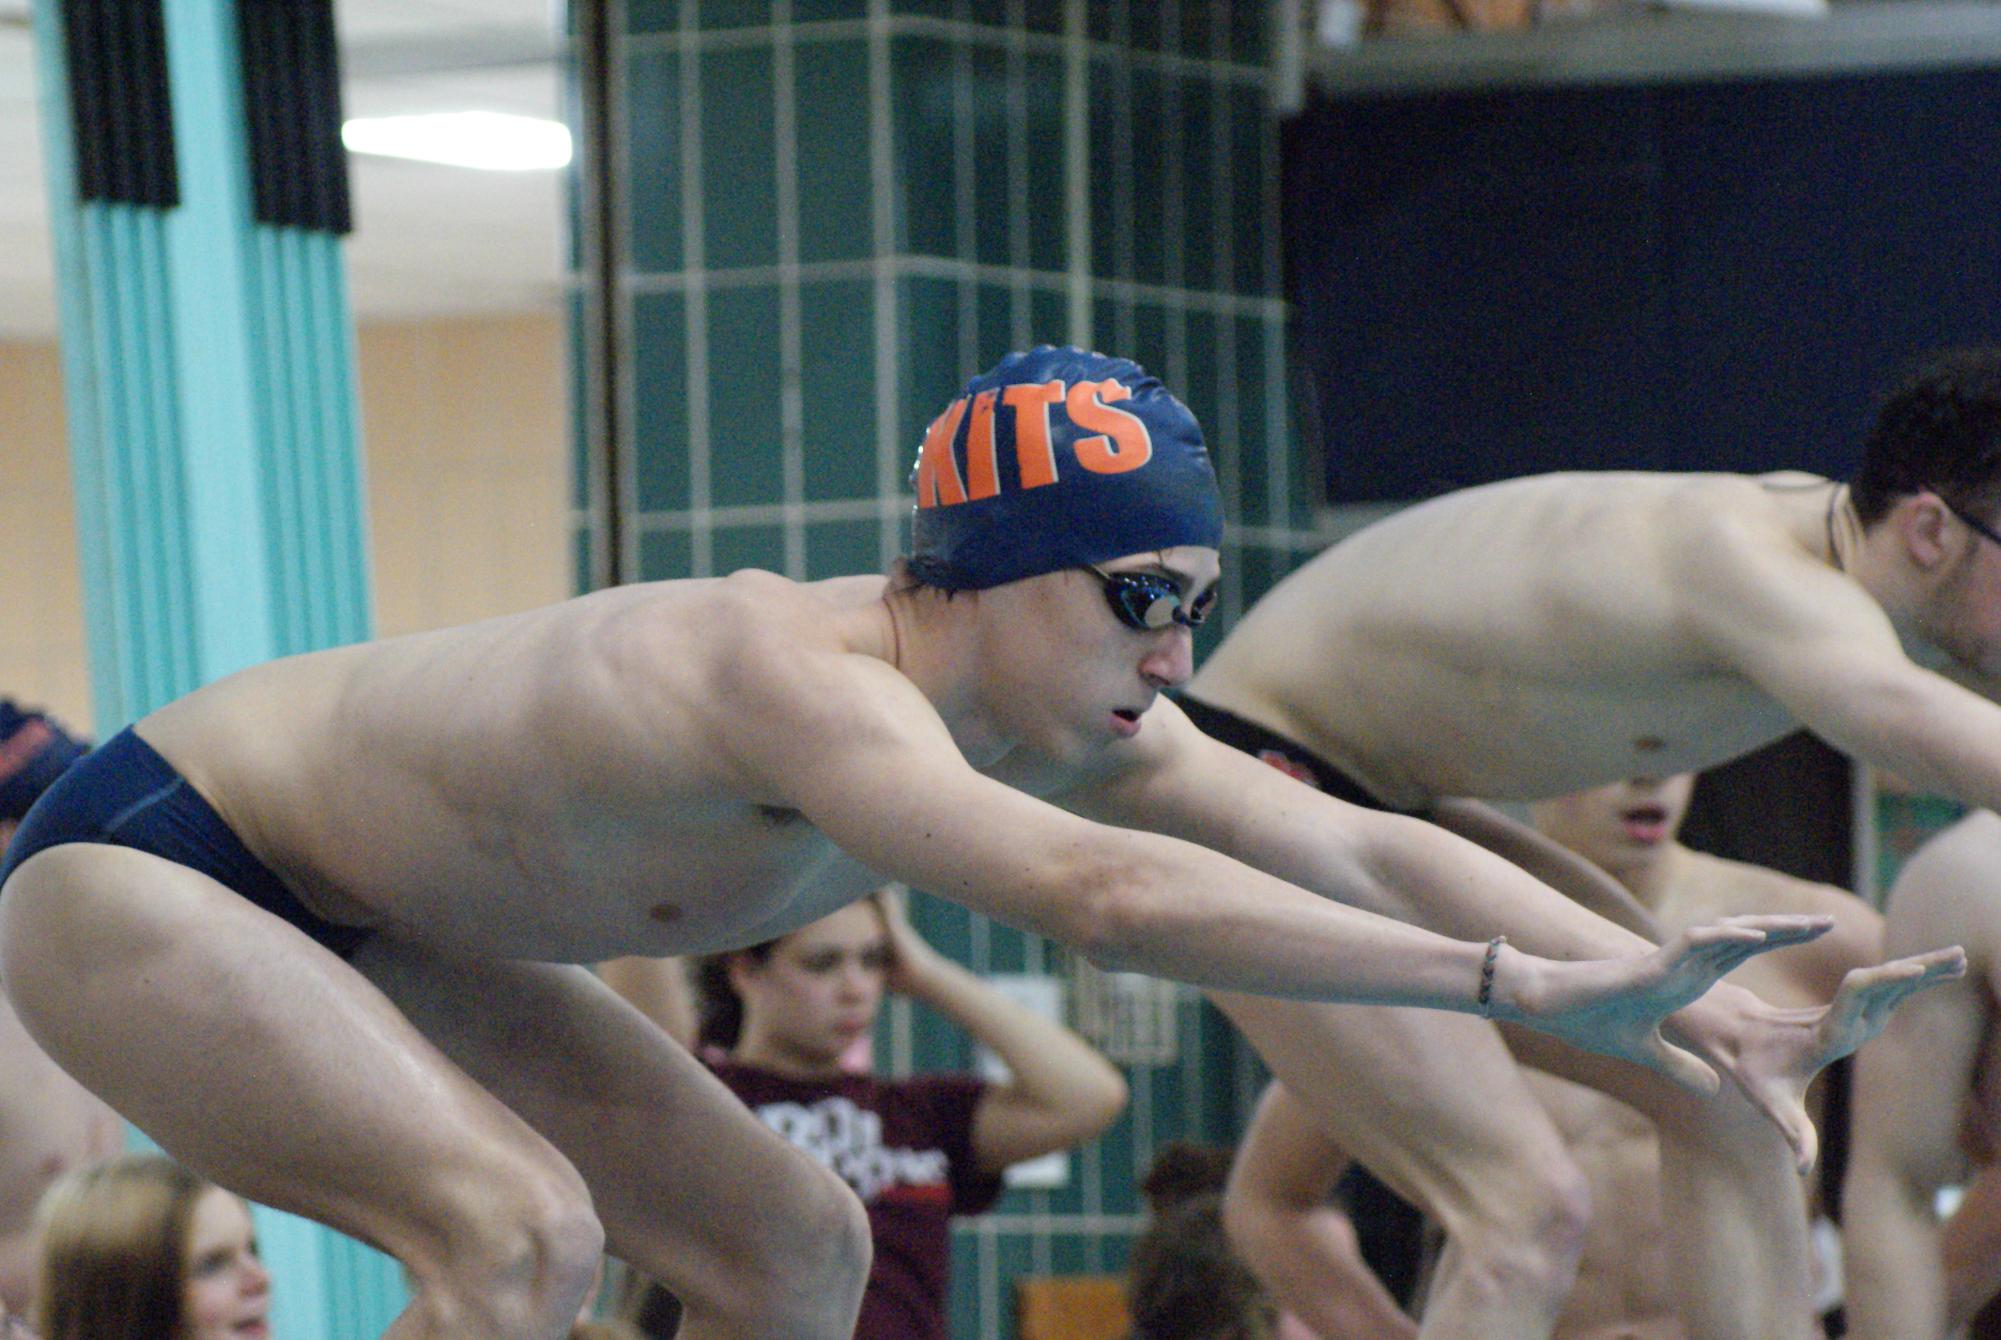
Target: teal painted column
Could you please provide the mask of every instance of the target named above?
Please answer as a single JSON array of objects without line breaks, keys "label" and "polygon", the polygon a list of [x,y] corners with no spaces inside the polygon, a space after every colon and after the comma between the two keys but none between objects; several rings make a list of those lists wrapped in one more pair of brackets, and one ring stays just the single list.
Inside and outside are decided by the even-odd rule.
[{"label": "teal painted column", "polygon": [[[33,7],[96,725],[102,735],[207,682],[263,659],[367,638],[370,620],[353,346],[337,229],[259,222],[239,39],[315,10],[314,0],[243,0],[258,12],[242,15],[233,0],[65,0]],[[404,1302],[396,1263],[307,1221],[259,1209],[259,1235],[274,1276],[274,1323],[279,1340],[355,1340],[380,1334]],[[134,177],[172,185],[138,201],[122,190]],[[260,114],[284,116],[284,101],[262,96]],[[324,43],[329,85],[333,77],[329,9]],[[144,107],[149,77],[167,96]]]}]

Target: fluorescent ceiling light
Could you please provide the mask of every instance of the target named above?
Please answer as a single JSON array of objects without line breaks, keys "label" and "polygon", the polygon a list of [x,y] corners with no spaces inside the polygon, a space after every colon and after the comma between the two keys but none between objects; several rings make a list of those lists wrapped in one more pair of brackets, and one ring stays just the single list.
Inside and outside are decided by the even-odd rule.
[{"label": "fluorescent ceiling light", "polygon": [[342,139],[349,151],[480,169],[508,171],[558,169],[570,163],[572,152],[570,132],[562,123],[546,119],[483,111],[467,111],[350,119],[343,126]]}]

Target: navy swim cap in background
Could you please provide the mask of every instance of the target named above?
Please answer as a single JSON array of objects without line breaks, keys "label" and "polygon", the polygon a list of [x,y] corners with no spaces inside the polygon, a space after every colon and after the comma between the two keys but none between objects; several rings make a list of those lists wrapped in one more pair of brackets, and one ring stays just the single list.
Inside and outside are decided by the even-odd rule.
[{"label": "navy swim cap in background", "polygon": [[1224,521],[1215,473],[1193,414],[1135,363],[1073,348],[1046,346],[1008,356],[989,372],[973,378],[926,432],[913,478],[917,494],[910,555],[920,581],[954,591],[983,589],[1058,570],[1184,545],[1220,547]]},{"label": "navy swim cap in background", "polygon": [[86,752],[88,748],[41,714],[23,712],[10,700],[0,697],[0,819],[20,820],[41,794],[71,765]]}]

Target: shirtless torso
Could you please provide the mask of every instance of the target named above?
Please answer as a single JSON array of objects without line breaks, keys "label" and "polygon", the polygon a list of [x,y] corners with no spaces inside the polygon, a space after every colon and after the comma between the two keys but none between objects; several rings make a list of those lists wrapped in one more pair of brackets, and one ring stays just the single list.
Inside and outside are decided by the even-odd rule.
[{"label": "shirtless torso", "polygon": [[[1364,529],[1300,567],[1248,611],[1187,687],[1190,696],[1296,740],[1389,805],[1451,814],[1462,798],[1533,801],[1637,775],[1661,776],[1717,764],[1806,725],[1838,747],[1937,789],[1986,803],[2001,801],[2001,708],[1909,658],[1903,642],[1927,643],[1990,675],[2001,652],[2001,551],[1932,490],[1903,493],[1865,530],[1847,488],[1809,475],[1631,474],[1548,474],[1432,499]],[[1455,1254],[1424,1318],[1424,1336],[1546,1335],[1560,1312],[1581,1240],[1583,1175],[1544,1116],[1460,1023],[1226,997],[1218,1001],[1335,1141],[1455,1233]],[[1808,1335],[1805,1231],[1790,1212],[1790,1177],[1735,1118],[1619,1092],[1616,1074],[1592,1080],[1601,1090],[1643,1105],[1661,1133],[1668,1188],[1665,1232],[1683,1320],[1692,1333],[1757,1340]],[[1454,1070],[1377,1083],[1385,1057],[1451,1051]],[[1517,831],[1494,843],[1554,882],[1547,845]],[[1495,1311],[1491,1279],[1532,1278],[1509,1296],[1538,1301]],[[1563,886],[1605,909],[1601,888],[1583,876]],[[1426,1090],[1422,1119],[1409,1119],[1415,1089]],[[1542,1066],[1547,1058],[1515,1041],[1516,1055]]]},{"label": "shirtless torso", "polygon": [[[1443,496],[1367,528],[1298,569],[1250,610],[1189,684],[1190,693],[1280,730],[1339,765],[1386,802],[1409,809],[1446,796],[1531,800],[1638,775],[1662,776],[1713,765],[1778,738],[1804,720],[1852,748],[1874,743],[1905,758],[1921,751],[1894,739],[1839,692],[1859,667],[1925,677],[1938,695],[1974,702],[1973,695],[1909,664],[1883,602],[1894,599],[1904,627],[1988,660],[2001,609],[1950,621],[1906,595],[1907,581],[1866,548],[1851,509],[1833,483],[1808,476],[1579,474],[1530,477]],[[2001,557],[1962,531],[1958,549],[1989,596],[2001,591]],[[1825,665],[1787,665],[1788,657],[1838,651]],[[1976,715],[2001,738],[2001,710]],[[1928,776],[1940,772],[1938,760],[1918,761]]]},{"label": "shirtless torso", "polygon": [[137,729],[211,801],[236,832],[322,916],[342,924],[405,929],[473,953],[584,963],[618,954],[702,954],[808,923],[870,891],[874,878],[747,769],[732,744],[756,723],[730,717],[753,709],[727,662],[763,631],[749,627],[748,608],[766,607],[827,655],[845,653],[881,607],[883,578],[845,579],[804,588],[755,573],[734,579],[626,588],[476,625],[267,664],[200,691],[147,718]]},{"label": "shirtless torso", "polygon": [[[575,962],[619,955],[704,952],[782,935],[892,877],[1130,967],[1230,989],[1477,1009],[1483,962],[1494,961],[1493,1010],[1700,1083],[1704,1068],[1656,1030],[1678,1008],[1695,1029],[1787,1042],[1768,1074],[1780,1085],[1822,1044],[1699,996],[1747,955],[1825,931],[1809,917],[1711,927],[1655,954],[1625,933],[1556,928],[1570,963],[1490,950],[1359,909],[1392,906],[1391,887],[1569,904],[1504,863],[1417,825],[1304,798],[1280,775],[1205,738],[1158,691],[1187,677],[1193,645],[1186,625],[1125,623],[1106,607],[1118,573],[1146,574],[1190,599],[1217,581],[1217,552],[1189,546],[1106,559],[1111,578],[1071,568],[951,597],[873,577],[800,585],[763,573],[618,590],[468,627],[305,656],[243,671],[141,720],[135,727],[289,894],[324,921],[375,931],[344,961],[216,876],[108,834],[37,843],[32,818],[0,898],[0,957],[19,1015],[50,1055],[198,1172],[387,1248],[410,1268],[418,1293],[391,1336],[540,1337],[567,1323],[604,1243],[671,1285],[688,1306],[688,1335],[837,1336],[851,1331],[868,1231],[850,1192],[758,1128],[692,1059]],[[1885,1002],[1911,989],[1910,974],[1878,984]]]},{"label": "shirtless torso", "polygon": [[[1720,915],[1784,912],[1833,916],[1837,929],[1797,954],[1749,962],[1730,979],[1780,1007],[1804,1007],[1831,994],[1847,971],[1880,961],[1883,923],[1876,913],[1848,892],[1690,850],[1673,839],[1688,802],[1690,779],[1684,776],[1657,783],[1645,781],[1608,785],[1535,807],[1537,827],[1616,875],[1669,932]],[[1685,1340],[1688,1333],[1676,1313],[1678,1285],[1662,1247],[1667,1237],[1656,1128],[1634,1110],[1582,1086],[1532,1071],[1529,1086],[1548,1112],[1590,1187],[1593,1214],[1586,1233],[1574,1288],[1554,1331],[1557,1340]],[[1809,1101],[1818,1119],[1819,1089]]]}]

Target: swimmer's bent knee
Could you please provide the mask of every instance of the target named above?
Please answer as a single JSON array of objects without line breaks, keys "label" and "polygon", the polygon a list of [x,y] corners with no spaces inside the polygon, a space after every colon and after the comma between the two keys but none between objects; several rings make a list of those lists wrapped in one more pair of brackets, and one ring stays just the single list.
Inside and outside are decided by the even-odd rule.
[{"label": "swimmer's bent knee", "polygon": [[418,1305],[446,1330],[502,1336],[555,1334],[576,1313],[595,1275],[605,1239],[581,1182],[563,1178],[541,1179],[530,1176],[440,1196],[447,1216],[438,1242],[404,1256],[419,1291]]},{"label": "swimmer's bent knee", "polygon": [[785,1188],[783,1203],[758,1215],[755,1247],[732,1256],[718,1276],[690,1282],[695,1288],[684,1300],[692,1309],[727,1319],[740,1313],[752,1320],[761,1319],[775,1332],[802,1335],[847,1334],[835,1322],[851,1326],[869,1275],[873,1247],[868,1216],[858,1197],[844,1182],[819,1166],[807,1166]]},{"label": "swimmer's bent knee", "polygon": [[1528,1175],[1514,1182],[1491,1213],[1473,1213],[1465,1224],[1448,1228],[1464,1255],[1466,1269],[1486,1280],[1497,1296],[1564,1295],[1571,1287],[1584,1247],[1591,1216],[1590,1186],[1582,1171],[1565,1157],[1520,1170]]}]

